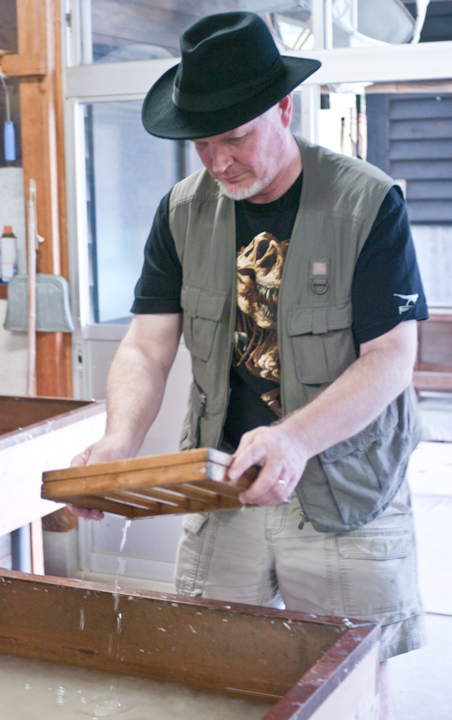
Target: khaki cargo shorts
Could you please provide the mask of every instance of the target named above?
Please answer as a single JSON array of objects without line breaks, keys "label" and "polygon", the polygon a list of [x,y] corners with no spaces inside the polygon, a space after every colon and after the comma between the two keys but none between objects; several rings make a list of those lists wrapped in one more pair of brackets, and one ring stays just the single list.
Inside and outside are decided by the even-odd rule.
[{"label": "khaki cargo shorts", "polygon": [[376,621],[382,625],[381,661],[425,645],[423,612],[418,587],[416,548],[409,491],[406,480],[393,501],[383,514],[363,527],[347,533],[319,533],[308,522],[303,525],[298,498],[295,493],[290,502],[270,508],[249,508],[188,515],[184,517],[184,531],[179,548],[176,575],[176,590],[181,594],[299,611]]}]

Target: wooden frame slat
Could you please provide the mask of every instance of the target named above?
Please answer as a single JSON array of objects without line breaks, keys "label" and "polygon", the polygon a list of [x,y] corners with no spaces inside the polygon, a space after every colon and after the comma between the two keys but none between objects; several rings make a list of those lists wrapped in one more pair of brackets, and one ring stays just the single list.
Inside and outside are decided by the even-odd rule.
[{"label": "wooden frame slat", "polygon": [[60,501],[80,507],[89,507],[89,509],[97,509],[102,511],[125,516],[132,519],[139,517],[146,517],[150,515],[147,509],[137,507],[120,502],[116,502],[104,497],[93,495],[88,495],[78,496],[74,495],[63,499]]},{"label": "wooden frame slat", "polygon": [[210,448],[204,448],[173,454],[128,459],[43,473],[42,498],[123,515],[130,518],[167,514],[172,514],[240,508],[239,492],[247,489],[258,473],[259,468],[251,468],[233,485],[225,481],[232,456]]},{"label": "wooden frame slat", "polygon": [[125,471],[121,473],[114,473],[97,476],[52,482],[44,485],[42,497],[53,500],[63,494],[73,492],[79,495],[91,493],[99,493],[107,491],[113,488],[117,490],[125,490],[154,485],[163,485],[175,482],[204,480],[207,472],[207,467],[205,463],[190,463],[184,466],[162,467],[156,469],[132,471]]},{"label": "wooden frame slat", "polygon": [[[177,465],[184,465],[195,462],[207,462],[209,458],[209,449],[203,447],[202,449],[188,450],[181,453],[166,454],[124,459],[92,465],[86,465],[73,467],[54,471],[46,473],[45,478],[46,483],[56,482],[62,480],[89,477],[124,472],[125,470],[132,471],[152,469]],[[228,458],[226,453],[221,454]]]}]

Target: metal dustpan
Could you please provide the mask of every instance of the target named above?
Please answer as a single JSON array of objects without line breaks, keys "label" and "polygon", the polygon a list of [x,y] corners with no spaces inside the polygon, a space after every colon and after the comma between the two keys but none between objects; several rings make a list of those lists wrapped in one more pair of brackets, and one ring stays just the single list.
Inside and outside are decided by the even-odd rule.
[{"label": "metal dustpan", "polygon": [[[71,313],[69,299],[69,286],[67,281],[64,277],[50,274],[36,273],[36,332],[74,332],[74,326]],[[4,328],[13,331],[28,331],[28,302],[29,294],[28,275],[16,275],[8,282],[8,305]]]}]

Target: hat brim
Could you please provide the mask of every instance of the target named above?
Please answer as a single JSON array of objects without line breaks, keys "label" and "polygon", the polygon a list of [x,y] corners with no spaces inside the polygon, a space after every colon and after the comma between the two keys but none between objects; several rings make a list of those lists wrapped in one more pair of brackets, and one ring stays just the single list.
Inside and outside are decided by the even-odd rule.
[{"label": "hat brim", "polygon": [[186,140],[207,137],[227,132],[256,118],[277,103],[317,70],[321,64],[318,60],[281,56],[286,70],[279,76],[278,81],[263,91],[237,104],[221,110],[206,112],[193,112],[180,109],[173,102],[172,98],[174,78],[178,69],[178,65],[171,68],[151,87],[144,101],[142,111],[142,121],[145,128],[149,133],[160,138]]}]

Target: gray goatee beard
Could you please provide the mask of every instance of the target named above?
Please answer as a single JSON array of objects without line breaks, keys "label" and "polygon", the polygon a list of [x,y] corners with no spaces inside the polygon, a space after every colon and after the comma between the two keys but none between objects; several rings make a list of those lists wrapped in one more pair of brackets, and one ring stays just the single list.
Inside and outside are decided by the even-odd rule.
[{"label": "gray goatee beard", "polygon": [[235,200],[241,200],[248,199],[256,195],[268,186],[271,182],[271,178],[267,177],[257,178],[249,187],[236,188],[226,187],[225,184],[218,180],[216,181],[224,195],[229,198]]}]

